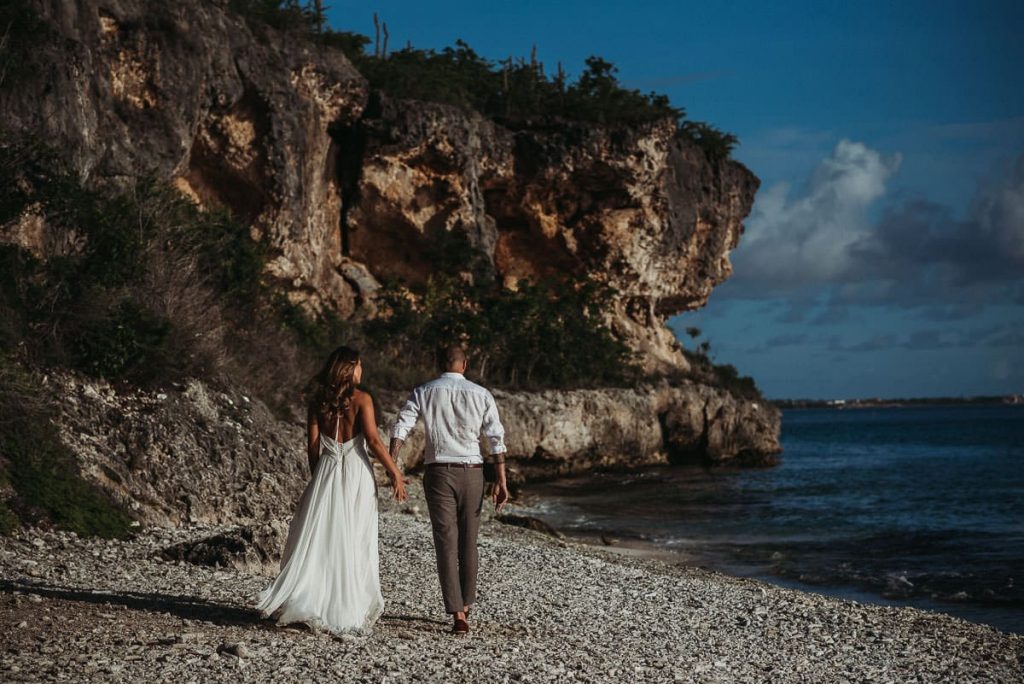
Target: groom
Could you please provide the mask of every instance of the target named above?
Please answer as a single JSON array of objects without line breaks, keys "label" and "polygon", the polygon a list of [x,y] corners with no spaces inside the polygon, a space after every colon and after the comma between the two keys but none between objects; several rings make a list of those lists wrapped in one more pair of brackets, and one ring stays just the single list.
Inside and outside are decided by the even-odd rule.
[{"label": "groom", "polygon": [[452,345],[441,350],[438,357],[439,367],[444,371],[440,377],[416,388],[399,412],[392,433],[390,452],[396,463],[402,444],[420,416],[424,419],[427,441],[423,486],[432,525],[439,577],[446,611],[454,617],[452,632],[459,634],[469,633],[468,614],[475,597],[478,560],[477,540],[484,492],[483,462],[479,444],[480,433],[487,437],[496,466],[497,479],[492,498],[498,511],[509,499],[504,466],[504,432],[493,396],[489,391],[463,377],[469,360],[462,346]]}]

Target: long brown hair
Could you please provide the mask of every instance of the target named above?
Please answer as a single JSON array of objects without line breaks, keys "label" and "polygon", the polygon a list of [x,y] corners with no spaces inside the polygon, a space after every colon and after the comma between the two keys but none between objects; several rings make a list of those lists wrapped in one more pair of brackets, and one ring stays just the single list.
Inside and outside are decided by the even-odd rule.
[{"label": "long brown hair", "polygon": [[355,390],[354,371],[360,359],[358,351],[346,346],[340,346],[331,353],[321,370],[311,379],[312,389],[311,403],[318,415],[329,421],[348,410]]}]

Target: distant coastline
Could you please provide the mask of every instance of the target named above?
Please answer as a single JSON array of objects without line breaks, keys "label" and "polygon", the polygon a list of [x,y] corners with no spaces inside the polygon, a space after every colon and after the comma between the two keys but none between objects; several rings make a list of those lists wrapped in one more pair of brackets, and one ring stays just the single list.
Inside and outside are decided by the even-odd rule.
[{"label": "distant coastline", "polygon": [[967,404],[1024,404],[1024,394],[1009,394],[1005,395],[975,396],[969,397],[940,397],[896,398],[828,399],[773,399],[768,401],[780,409],[805,408],[831,408],[846,409],[890,407],[932,405]]}]

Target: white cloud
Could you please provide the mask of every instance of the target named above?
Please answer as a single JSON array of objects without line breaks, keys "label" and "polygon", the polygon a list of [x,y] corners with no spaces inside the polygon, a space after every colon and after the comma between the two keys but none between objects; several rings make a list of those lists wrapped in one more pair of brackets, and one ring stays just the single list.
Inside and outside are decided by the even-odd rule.
[{"label": "white cloud", "polygon": [[[823,296],[839,309],[849,304],[896,305],[906,308],[964,307],[975,308],[997,301],[1024,301],[1024,154],[978,185],[973,200],[961,219],[947,206],[917,197],[884,204],[888,184],[901,165],[901,154],[886,155],[863,144],[842,139],[825,159],[818,163],[799,193],[783,182],[760,193],[739,247],[733,252],[734,276],[723,290],[727,297],[763,299],[784,296],[789,300],[817,301]],[[816,322],[836,322],[844,312],[838,310]]]},{"label": "white cloud", "polygon": [[821,162],[810,176],[805,194],[792,199],[789,184],[779,183],[759,195],[743,241],[733,257],[736,275],[746,280],[768,281],[775,284],[829,281],[839,278],[850,268],[848,248],[872,230],[865,214],[872,203],[884,195],[886,182],[899,169],[900,155],[884,155],[862,144],[843,139],[839,142],[830,156]]}]

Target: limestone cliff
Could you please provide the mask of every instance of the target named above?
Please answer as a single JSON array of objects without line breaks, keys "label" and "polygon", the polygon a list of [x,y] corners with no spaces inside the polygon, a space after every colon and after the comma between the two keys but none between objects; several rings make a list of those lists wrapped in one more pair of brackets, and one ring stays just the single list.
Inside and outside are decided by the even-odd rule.
[{"label": "limestone cliff", "polygon": [[341,198],[337,172],[338,148],[327,128],[350,123],[360,116],[367,98],[366,82],[339,51],[323,50],[269,30],[255,37],[243,19],[227,11],[227,0],[155,3],[138,0],[29,0],[49,28],[31,55],[34,76],[0,92],[0,117],[9,131],[36,133],[62,150],[83,181],[90,187],[122,186],[144,173],[169,180],[203,206],[223,205],[251,224],[254,237],[265,237],[273,255],[266,268],[294,297],[315,307],[330,306],[346,317],[356,311],[359,289],[349,282],[365,279],[365,267],[343,258],[339,237]]},{"label": "limestone cliff", "polygon": [[[516,480],[549,478],[600,468],[626,468],[668,463],[774,465],[778,452],[780,413],[772,404],[739,400],[724,390],[706,385],[685,381],[676,385],[651,385],[635,388],[532,392],[494,392],[506,433],[507,458]],[[405,469],[414,468],[422,463],[424,436],[421,426],[411,433],[403,454]],[[395,393],[382,393],[384,424],[389,426],[404,397]]]},{"label": "limestone cliff", "polygon": [[687,367],[678,343],[663,322],[668,316],[703,305],[712,289],[730,275],[729,251],[736,247],[759,182],[745,167],[729,160],[712,163],[667,120],[639,126],[605,126],[569,121],[501,124],[473,112],[437,104],[394,100],[369,93],[366,83],[340,51],[322,48],[268,29],[257,35],[221,1],[157,4],[131,0],[31,0],[51,29],[34,56],[39,75],[0,96],[0,113],[10,130],[37,132],[67,152],[72,165],[90,186],[119,184],[146,172],[170,180],[201,204],[226,206],[251,224],[254,237],[265,237],[272,253],[266,269],[293,301],[349,317],[368,304],[380,278],[392,275],[420,281],[431,271],[423,249],[443,231],[465,230],[507,283],[544,275],[573,274],[610,284],[618,294],[607,309],[614,332],[637,350],[649,371]]},{"label": "limestone cliff", "polygon": [[[46,26],[29,58],[33,76],[0,91],[0,113],[5,131],[37,133],[63,151],[86,186],[122,188],[141,174],[168,180],[203,206],[230,207],[270,249],[266,273],[293,302],[348,317],[372,313],[372,294],[386,276],[423,280],[431,270],[424,249],[446,231],[463,230],[510,287],[520,278],[572,274],[608,284],[618,293],[606,308],[613,331],[639,352],[648,371],[686,368],[686,359],[664,321],[669,315],[699,307],[731,271],[728,252],[736,247],[759,180],[733,160],[712,162],[668,120],[630,127],[563,121],[501,123],[470,111],[444,105],[391,99],[373,91],[342,53],[267,29],[255,32],[221,0],[158,3],[128,0],[28,0]],[[735,398],[718,388],[690,383],[681,386],[501,396],[521,472],[545,475],[599,465],[651,463],[676,458],[771,460],[778,451],[778,411]],[[245,457],[250,474],[259,468],[288,473],[289,486],[262,479],[266,497],[292,499],[299,466],[281,454],[285,438],[264,415],[260,421],[274,445],[232,452],[230,422],[195,411],[199,427],[184,450],[207,451],[223,477],[224,453]],[[238,509],[220,499],[212,480],[197,489],[183,482],[173,490],[139,481],[132,499],[151,501],[153,515],[166,521],[259,516],[254,499]],[[128,458],[155,448],[162,435],[133,434],[104,446]],[[108,464],[110,473],[97,463],[91,472],[114,488],[136,480]],[[23,243],[42,231],[0,231]],[[139,417],[159,416],[158,404],[141,403]],[[173,480],[170,451],[158,463]],[[301,432],[288,428],[287,439],[301,441]],[[29,247],[44,251],[53,236]]]},{"label": "limestone cliff", "polygon": [[570,273],[606,283],[618,293],[610,305],[610,322],[615,333],[637,350],[649,371],[687,367],[679,345],[664,323],[668,316],[703,305],[714,286],[732,274],[728,253],[736,247],[759,182],[743,165],[730,161],[711,163],[697,146],[676,134],[674,121],[667,120],[639,126],[607,126],[565,121],[507,128],[475,113],[444,105],[395,101],[380,97],[356,125],[362,162],[351,209],[345,224],[352,256],[380,275],[423,280],[432,268],[425,258],[426,244],[444,230],[465,229],[509,286],[519,279]]}]

